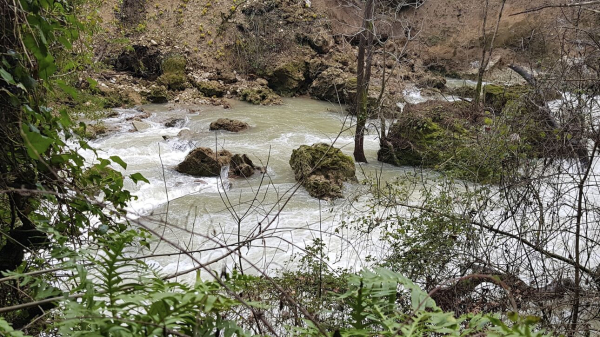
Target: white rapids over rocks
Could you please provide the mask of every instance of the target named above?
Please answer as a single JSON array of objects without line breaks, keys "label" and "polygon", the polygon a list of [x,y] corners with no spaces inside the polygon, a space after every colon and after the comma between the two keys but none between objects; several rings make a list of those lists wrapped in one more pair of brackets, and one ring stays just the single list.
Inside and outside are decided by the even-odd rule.
[{"label": "white rapids over rocks", "polygon": [[[350,204],[348,200],[337,200],[331,203],[312,198],[301,186],[287,203],[295,182],[289,162],[292,151],[301,145],[321,142],[333,143],[349,156],[353,151],[353,132],[350,119],[335,105],[305,98],[285,99],[283,105],[267,107],[235,102],[230,110],[209,106],[197,106],[174,109],[164,105],[149,105],[142,108],[151,116],[143,121],[151,127],[138,132],[134,131],[130,120],[141,112],[134,110],[116,110],[120,114],[103,122],[119,131],[90,143],[102,157],[119,156],[128,164],[127,171],[115,166],[125,174],[140,172],[151,184],[141,183],[137,185],[127,178],[124,186],[138,198],[131,202],[128,210],[131,218],[160,233],[168,240],[189,251],[197,251],[193,256],[204,263],[226,253],[227,248],[214,248],[221,245],[232,245],[238,241],[238,218],[242,218],[240,225],[241,240],[250,233],[268,226],[264,239],[256,240],[241,250],[243,257],[263,270],[273,270],[284,267],[291,257],[316,238],[323,237],[331,264],[339,267],[359,269],[365,266],[364,257],[374,252],[355,245],[349,232],[332,233],[348,215]],[[174,167],[183,160],[190,150],[199,146],[228,150],[233,153],[247,154],[256,164],[268,167],[266,176],[257,174],[248,179],[228,179],[225,171],[220,178],[198,178],[175,172]],[[366,175],[380,175],[387,180],[411,170],[377,162],[378,139],[375,125],[371,125],[365,140],[365,149],[369,163],[356,167],[359,180]],[[160,256],[152,260],[167,274],[195,267],[193,261],[184,255]],[[209,131],[209,123],[221,117],[241,120],[250,124],[251,129],[238,133]],[[346,195],[352,196],[354,209],[360,211],[368,200],[362,184],[346,185]],[[178,250],[166,243],[156,243],[155,254],[169,254]],[[186,121],[179,127],[166,128],[163,123],[170,118],[182,118]],[[237,258],[229,257],[218,262],[211,268],[218,270],[225,264],[230,269]],[[183,130],[190,130],[193,135],[190,140],[178,139],[177,134]]]}]

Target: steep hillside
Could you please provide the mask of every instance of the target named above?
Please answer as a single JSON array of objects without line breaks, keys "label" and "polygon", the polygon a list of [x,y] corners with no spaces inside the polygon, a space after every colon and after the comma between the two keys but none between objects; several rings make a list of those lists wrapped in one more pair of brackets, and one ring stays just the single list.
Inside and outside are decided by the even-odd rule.
[{"label": "steep hillside", "polygon": [[[149,81],[159,79],[158,84],[168,90],[168,99],[174,99],[187,88],[196,88],[200,93],[189,93],[181,98],[236,96],[258,104],[270,104],[278,101],[276,94],[286,96],[309,94],[321,99],[344,102],[352,100],[355,83],[356,34],[362,23],[362,2],[349,0],[323,0],[309,1],[289,0],[249,1],[199,0],[106,0],[99,9],[103,31],[95,36],[95,56],[119,71],[125,71]],[[480,62],[484,42],[482,29],[484,17],[484,3],[479,0],[429,0],[418,8],[398,7],[381,2],[375,20],[375,30],[382,42],[374,56],[373,96],[377,94],[382,84],[381,78],[387,77],[390,102],[401,100],[400,94],[408,81],[424,87],[442,88],[443,82],[439,75],[472,79]],[[518,82],[521,78],[504,66],[515,63],[538,69],[559,55],[560,14],[556,9],[521,15],[510,15],[541,4],[543,0],[533,0],[525,4],[506,4],[495,42],[495,51],[487,75],[490,80]],[[171,56],[184,57],[182,77],[162,77],[164,60]],[[494,31],[499,11],[499,1],[491,1],[486,20],[487,42]],[[147,98],[154,82],[142,82],[135,91]]]}]

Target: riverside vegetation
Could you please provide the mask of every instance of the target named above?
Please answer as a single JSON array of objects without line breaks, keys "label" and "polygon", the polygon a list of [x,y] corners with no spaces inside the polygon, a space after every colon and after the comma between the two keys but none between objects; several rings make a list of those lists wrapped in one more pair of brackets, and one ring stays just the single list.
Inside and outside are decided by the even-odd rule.
[{"label": "riverside vegetation", "polygon": [[[0,334],[8,336],[244,336],[248,335],[403,336],[510,336],[593,335],[598,333],[599,246],[596,156],[600,139],[597,126],[598,92],[597,2],[557,5],[574,29],[557,29],[565,58],[551,53],[553,46],[520,25],[500,26],[505,1],[496,7],[488,1],[468,10],[499,14],[495,34],[505,48],[522,48],[522,56],[539,57],[538,72],[545,74],[518,86],[484,85],[481,94],[470,88],[447,89],[443,75],[455,75],[451,59],[420,66],[408,53],[416,38],[405,16],[437,8],[426,1],[369,1],[367,5],[334,1],[337,14],[359,13],[352,36],[334,33],[335,20],[327,21],[317,1],[188,1],[158,2],[127,0],[117,2],[32,0],[0,1],[0,105],[2,109],[0,152]],[[291,190],[305,187],[313,198],[345,200],[348,214],[330,236],[350,230],[356,241],[367,246],[378,240],[384,253],[365,256],[372,267],[360,271],[332,268],[323,237],[299,247],[294,269],[273,274],[258,267],[241,252],[276,235],[267,231],[280,213],[270,211],[254,232],[242,238],[238,227],[236,245],[216,247],[214,262],[232,258],[235,268],[218,272],[187,249],[143,221],[129,217],[126,206],[136,198],[123,186],[150,183],[141,173],[123,175],[118,168],[127,169],[127,158],[108,156],[90,146],[89,139],[111,132],[102,122],[106,109],[143,103],[190,102],[230,107],[225,98],[236,98],[255,104],[280,104],[282,96],[303,94],[347,105],[366,122],[356,134],[363,134],[369,124],[375,125],[379,143],[378,161],[415,169],[399,171],[395,179],[365,176],[363,195],[368,195],[367,210],[355,214],[360,196],[344,195],[347,184],[357,185],[356,172],[364,169],[332,144],[306,144],[295,150],[289,162],[298,183]],[[268,189],[268,168],[256,166],[247,156],[198,147],[176,169],[195,176],[219,176],[224,165],[240,180],[261,172],[261,188]],[[159,240],[197,264],[195,283],[187,283],[151,264]],[[193,24],[198,45],[174,48],[160,29],[167,21],[183,31]],[[418,82],[422,90],[439,96],[455,95],[453,100],[406,103],[404,81]],[[144,43],[122,42],[110,33],[136,38],[152,31],[158,38]],[[431,53],[449,48],[442,36],[426,36]],[[483,41],[477,40],[477,50],[495,56],[483,22]],[[357,70],[354,54],[357,36],[364,54]],[[234,125],[233,132],[251,128],[239,121],[220,120]],[[216,235],[187,232],[218,244]],[[276,198],[285,207],[293,192]],[[401,32],[383,29],[392,23],[402,26]],[[262,202],[258,190],[248,209]],[[514,29],[520,40],[516,45],[507,32]],[[82,151],[94,153],[92,161],[83,157]],[[529,12],[553,10],[551,4]],[[202,22],[188,20],[188,10]],[[115,23],[114,32],[101,26]],[[107,12],[117,23],[105,22]],[[232,211],[240,227],[242,216]]]}]

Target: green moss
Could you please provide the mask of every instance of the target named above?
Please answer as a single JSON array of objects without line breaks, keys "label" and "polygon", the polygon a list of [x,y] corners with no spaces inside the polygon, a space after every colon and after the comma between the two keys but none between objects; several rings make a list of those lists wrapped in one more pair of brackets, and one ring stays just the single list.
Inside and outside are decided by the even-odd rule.
[{"label": "green moss", "polygon": [[285,96],[291,96],[300,92],[305,87],[306,81],[304,74],[305,74],[307,68],[304,61],[293,61],[279,66],[272,71],[267,72],[263,75],[269,81],[269,87],[274,90],[277,94]]},{"label": "green moss", "polygon": [[282,103],[281,98],[274,92],[271,89],[263,87],[253,87],[242,90],[239,97],[243,100],[256,105],[274,105]]},{"label": "green moss", "polygon": [[199,81],[194,83],[195,86],[198,90],[202,94],[207,97],[221,97],[225,96],[226,88],[217,81]]},{"label": "green moss", "polygon": [[171,90],[178,91],[184,90],[187,86],[188,81],[187,76],[185,70],[187,62],[184,56],[178,55],[172,55],[165,58],[161,64],[161,68],[163,73],[157,80],[158,83],[166,87]]},{"label": "green moss", "polygon": [[147,96],[148,101],[152,103],[167,103],[168,101],[168,96],[167,89],[163,86],[154,86],[150,89],[150,93]]},{"label": "green moss", "polygon": [[[469,102],[427,102],[409,108],[392,126],[388,135],[389,142],[393,145],[394,154],[387,148],[382,148],[378,154],[378,159],[395,165],[416,166],[434,169],[445,172],[459,178],[485,183],[497,182],[501,178],[502,162],[507,150],[502,148],[507,142],[499,142],[489,137],[499,134],[486,129],[490,127],[483,123],[467,118],[471,113]],[[495,128],[495,121],[488,118]]]},{"label": "green moss", "polygon": [[506,105],[506,104],[519,99],[522,96],[530,92],[530,88],[527,86],[520,86],[522,85],[503,87],[505,86],[493,85],[489,84],[484,86],[483,91],[485,106],[493,111],[494,113],[499,114]]},{"label": "green moss", "polygon": [[320,143],[310,146],[304,145],[293,151],[290,161],[290,165],[294,171],[296,180],[301,182],[311,196],[323,199],[342,197],[343,182],[346,181],[356,180],[355,164],[352,158],[342,153],[342,151],[327,144]]}]

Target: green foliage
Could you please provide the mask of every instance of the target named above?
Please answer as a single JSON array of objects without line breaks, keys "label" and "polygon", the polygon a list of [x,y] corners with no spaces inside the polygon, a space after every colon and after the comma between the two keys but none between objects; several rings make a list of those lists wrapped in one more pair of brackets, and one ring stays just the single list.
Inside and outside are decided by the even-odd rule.
[{"label": "green foliage", "polygon": [[222,287],[217,282],[205,282],[198,278],[196,283],[192,286],[163,279],[160,274],[142,261],[124,257],[126,250],[132,245],[147,246],[148,235],[135,229],[122,232],[108,232],[107,239],[99,240],[105,248],[100,253],[92,251],[82,259],[91,263],[91,268],[77,267],[77,278],[78,290],[85,294],[80,301],[70,301],[66,303],[63,320],[59,324],[59,332],[64,335],[75,336],[103,335],[118,336],[163,336],[173,331],[192,336],[208,336],[220,331],[226,336],[247,336],[247,334],[233,322],[224,319],[223,314],[238,303],[224,294]]},{"label": "green foliage", "polygon": [[[376,269],[372,271],[366,270],[357,275],[350,276],[348,280],[348,291],[338,296],[339,300],[344,300],[350,309],[347,326],[341,328],[335,332],[334,336],[423,336],[435,335],[454,336],[471,336],[475,334],[484,334],[490,336],[551,336],[545,332],[536,330],[537,319],[533,317],[521,317],[513,312],[509,316],[512,323],[506,324],[495,315],[473,314],[454,317],[453,313],[442,311],[426,292],[422,291],[419,286],[400,274],[383,269]],[[308,324],[307,328],[294,329],[297,335],[305,335],[316,336],[319,332],[314,325]]]},{"label": "green foliage", "polygon": [[[388,148],[382,148],[377,155],[379,160],[397,165],[416,166],[435,169],[455,178],[486,184],[499,183],[507,173],[507,168],[525,158],[536,155],[530,149],[539,141],[531,137],[534,126],[541,127],[540,119],[536,118],[522,109],[519,113],[496,115],[474,111],[468,102],[428,102],[411,107],[392,125],[387,137],[394,150],[394,157]],[[527,120],[532,125],[525,128]]]},{"label": "green foliage", "polygon": [[[3,179],[0,183],[0,189],[6,192],[0,196],[0,232],[2,236],[0,255],[4,257],[0,269],[11,271],[27,271],[31,269],[53,267],[69,269],[71,260],[82,245],[103,237],[109,228],[117,232],[125,230],[124,208],[132,197],[129,191],[123,189],[123,175],[113,170],[109,170],[109,166],[123,166],[124,162],[119,158],[104,159],[83,140],[76,136],[77,128],[66,108],[52,109],[48,103],[49,92],[74,100],[80,99],[79,91],[69,85],[65,74],[86,67],[85,55],[72,57],[74,43],[85,43],[79,34],[89,32],[78,19],[75,7],[82,1],[70,2],[39,0],[22,0],[10,5],[6,2],[0,2],[0,10],[9,25],[0,25],[2,40],[0,47],[0,97],[3,127],[0,131],[0,158]],[[58,283],[51,273],[34,280],[27,278],[23,279],[23,288],[14,296],[2,301],[2,305],[12,305],[59,295],[54,287]],[[29,310],[14,310],[15,315],[6,314],[5,319],[17,318],[26,323],[36,315]],[[94,162],[87,161],[78,151],[83,149],[90,151],[98,158]],[[104,192],[93,199],[89,197],[91,188]],[[90,164],[97,174],[89,174],[85,168]],[[33,253],[25,255],[25,250]]]}]

